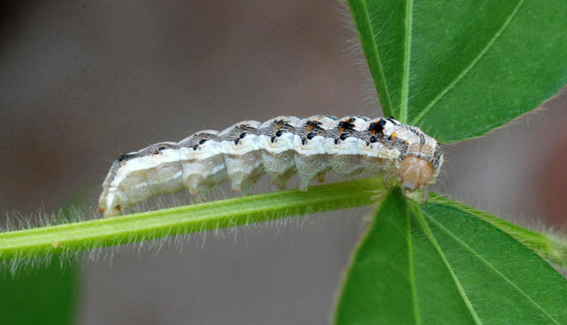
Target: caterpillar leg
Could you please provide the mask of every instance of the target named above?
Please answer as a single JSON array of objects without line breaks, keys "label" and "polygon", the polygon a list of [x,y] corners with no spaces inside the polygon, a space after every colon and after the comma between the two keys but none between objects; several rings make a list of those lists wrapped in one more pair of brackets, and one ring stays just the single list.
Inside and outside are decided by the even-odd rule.
[{"label": "caterpillar leg", "polygon": [[197,195],[201,193],[202,191],[201,185],[203,184],[205,180],[203,176],[198,174],[192,174],[186,179],[188,189],[190,194],[193,195]]},{"label": "caterpillar leg", "polygon": [[270,180],[271,183],[277,186],[281,190],[287,189],[286,188],[286,186],[289,180],[296,172],[295,168],[291,168],[289,169],[283,173],[271,173],[269,174]]},{"label": "caterpillar leg", "polygon": [[[280,189],[285,189],[290,178],[296,173],[295,158],[295,152],[290,149],[281,153],[263,152],[262,155],[263,164],[265,172],[269,175],[270,182],[275,185]],[[269,141],[267,145],[272,145]],[[278,145],[280,142],[276,142]]]},{"label": "caterpillar leg", "polygon": [[236,192],[242,192],[243,188],[246,190],[250,185],[246,183],[248,175],[242,172],[238,172],[231,175],[230,174],[231,184],[231,191]]},{"label": "caterpillar leg", "polygon": [[301,172],[299,173],[300,177],[300,183],[299,190],[304,192],[307,191],[310,184],[312,180],[317,180],[321,182],[324,182],[325,177],[327,170],[326,170],[316,173],[308,173],[302,174]]},{"label": "caterpillar leg", "polygon": [[328,158],[324,155],[314,155],[308,156],[296,155],[296,166],[300,179],[300,184],[299,189],[302,191],[306,191],[311,181],[315,179],[324,180],[325,173],[331,168],[327,162]]},{"label": "caterpillar leg", "polygon": [[220,176],[220,178],[224,179],[222,175],[216,175],[207,179],[201,175],[197,174],[191,174],[185,181],[188,189],[191,196],[193,196],[193,200],[197,203],[202,203],[207,201],[207,194],[213,191],[221,182],[216,180],[216,176]]},{"label": "caterpillar leg", "polygon": [[259,169],[250,174],[243,172],[238,172],[231,175],[231,190],[234,192],[240,192],[244,195],[249,195],[253,194],[253,188],[255,184],[263,174],[263,170]]},{"label": "caterpillar leg", "polygon": [[195,194],[193,197],[193,201],[196,203],[203,203],[207,201],[207,198],[206,193],[200,192],[202,193]]},{"label": "caterpillar leg", "polygon": [[429,198],[429,191],[427,187],[423,187],[423,189],[422,190],[424,203],[427,203]]},{"label": "caterpillar leg", "polygon": [[385,172],[383,178],[383,182],[385,187],[387,188],[393,185],[397,180],[397,175],[391,172]]},{"label": "caterpillar leg", "polygon": [[410,190],[404,187],[403,186],[403,190],[404,196],[405,196],[412,199],[420,204],[425,204],[428,202],[429,196],[429,192],[427,188],[423,187],[417,190]]}]

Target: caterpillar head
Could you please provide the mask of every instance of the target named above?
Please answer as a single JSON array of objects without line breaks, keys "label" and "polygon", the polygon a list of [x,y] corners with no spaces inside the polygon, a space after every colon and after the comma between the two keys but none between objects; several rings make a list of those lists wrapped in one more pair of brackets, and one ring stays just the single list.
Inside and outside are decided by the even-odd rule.
[{"label": "caterpillar head", "polygon": [[432,183],[435,178],[435,171],[433,165],[426,159],[410,155],[404,158],[400,163],[399,176],[403,187],[411,191],[414,191]]}]

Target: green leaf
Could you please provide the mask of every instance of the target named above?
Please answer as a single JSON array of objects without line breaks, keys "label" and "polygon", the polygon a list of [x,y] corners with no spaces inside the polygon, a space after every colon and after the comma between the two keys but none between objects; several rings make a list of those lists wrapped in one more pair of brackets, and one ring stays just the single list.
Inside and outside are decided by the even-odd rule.
[{"label": "green leaf", "polygon": [[430,202],[438,202],[466,212],[490,223],[494,226],[510,235],[523,244],[533,250],[543,258],[563,269],[567,271],[567,242],[558,237],[552,235],[544,234],[538,232],[523,228],[519,226],[483,212],[467,206],[461,203],[453,201],[438,194],[432,193]]},{"label": "green leaf", "polygon": [[429,134],[441,142],[454,142],[481,135],[536,107],[553,95],[567,82],[567,61],[565,55],[567,40],[567,3],[563,0],[512,0],[502,1],[480,0],[349,0],[349,4],[372,75],[386,116],[393,115],[402,122],[420,126]]},{"label": "green leaf", "polygon": [[14,278],[8,274],[9,270],[4,270],[0,284],[0,316],[2,324],[34,325],[39,324],[55,324],[59,325],[75,323],[76,310],[78,298],[78,272],[76,263],[66,265],[62,268],[58,259],[52,259],[50,263],[24,272],[19,272]]},{"label": "green leaf", "polygon": [[381,206],[368,233],[357,250],[346,277],[342,293],[339,299],[335,320],[337,324],[567,324],[567,281],[547,263],[531,250],[489,223],[466,211],[444,203],[433,202],[418,207],[413,201],[405,199],[399,188],[391,190]]}]

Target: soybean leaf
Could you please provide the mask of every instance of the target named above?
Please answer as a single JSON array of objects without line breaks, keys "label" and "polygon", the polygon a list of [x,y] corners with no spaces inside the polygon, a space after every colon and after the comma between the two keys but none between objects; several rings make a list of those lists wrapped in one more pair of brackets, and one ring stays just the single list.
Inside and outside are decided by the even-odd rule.
[{"label": "soybean leaf", "polygon": [[511,0],[503,1],[481,0],[349,0],[349,4],[372,75],[386,116],[393,115],[402,122],[420,126],[428,133],[441,142],[454,142],[481,135],[536,107],[555,93],[567,82],[567,59],[564,55],[567,42],[567,3],[563,0]]},{"label": "soybean leaf", "polygon": [[557,236],[541,233],[524,228],[512,223],[473,208],[467,206],[461,203],[453,201],[438,194],[433,193],[430,202],[438,202],[466,212],[488,222],[513,237],[548,261],[560,268],[567,270],[567,242]]},{"label": "soybean leaf", "polygon": [[396,188],[390,191],[377,213],[371,228],[354,255],[338,304],[335,320],[337,324],[560,324],[567,323],[567,281],[545,261],[525,246],[489,223],[466,211],[447,204],[434,202],[419,207],[403,196],[400,189]]}]

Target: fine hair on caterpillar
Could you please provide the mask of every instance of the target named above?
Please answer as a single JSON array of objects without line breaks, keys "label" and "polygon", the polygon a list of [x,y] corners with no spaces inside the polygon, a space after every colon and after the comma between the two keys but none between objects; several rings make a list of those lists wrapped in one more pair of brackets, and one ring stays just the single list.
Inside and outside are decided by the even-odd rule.
[{"label": "fine hair on caterpillar", "polygon": [[232,191],[251,195],[253,186],[263,174],[267,174],[273,184],[283,189],[291,177],[297,173],[300,179],[299,190],[306,191],[313,180],[323,181],[326,173],[332,171],[343,176],[350,177],[362,174],[373,174],[384,173],[410,193],[435,182],[443,161],[443,152],[440,144],[417,127],[403,124],[392,118],[370,118],[363,116],[347,116],[342,118],[326,115],[317,115],[306,118],[290,116],[278,116],[263,123],[256,121],[245,121],[237,123],[222,131],[206,130],[198,132],[178,142],[161,142],[119,157],[112,165],[104,183],[98,206],[100,212],[106,217],[119,215],[123,209],[136,205],[155,195],[176,192],[187,189],[197,202],[204,201],[207,194],[222,183],[230,181]]}]

